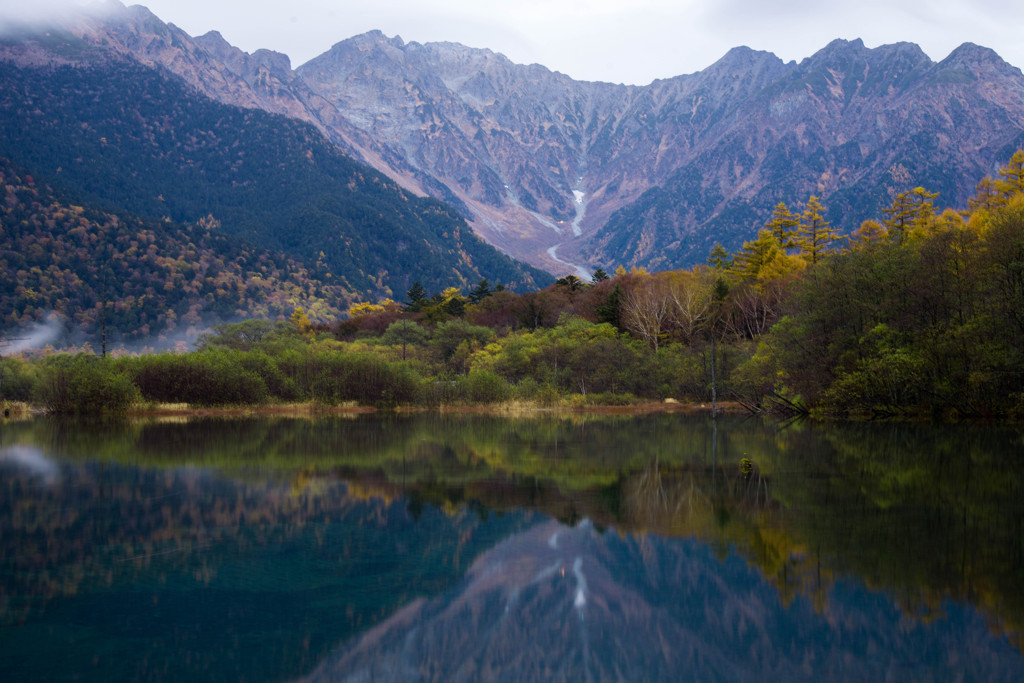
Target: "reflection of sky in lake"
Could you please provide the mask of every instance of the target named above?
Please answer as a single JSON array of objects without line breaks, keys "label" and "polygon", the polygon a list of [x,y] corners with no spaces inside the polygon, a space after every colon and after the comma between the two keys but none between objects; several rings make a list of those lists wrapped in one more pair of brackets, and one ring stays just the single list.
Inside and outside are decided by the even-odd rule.
[{"label": "reflection of sky in lake", "polygon": [[15,445],[0,449],[0,463],[13,466],[38,477],[49,483],[53,483],[58,473],[58,468],[55,462],[47,457],[41,449],[29,446]]}]

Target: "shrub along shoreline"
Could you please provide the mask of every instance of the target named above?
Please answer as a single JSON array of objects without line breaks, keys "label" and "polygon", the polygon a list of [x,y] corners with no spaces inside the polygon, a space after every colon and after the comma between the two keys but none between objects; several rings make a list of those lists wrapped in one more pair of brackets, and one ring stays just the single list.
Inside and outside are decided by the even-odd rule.
[{"label": "shrub along shoreline", "polygon": [[[648,391],[637,381],[627,388],[634,391],[577,393],[561,390],[548,378],[527,377],[514,384],[493,370],[472,370],[465,374],[421,374],[411,361],[389,360],[373,353],[317,349],[314,341],[309,349],[272,356],[260,351],[209,349],[183,354],[167,353],[105,359],[89,353],[56,354],[33,360],[5,359],[6,396],[54,414],[151,414],[156,413],[225,414],[236,413],[369,412],[377,410],[492,410],[504,412],[552,410],[602,411],[606,412],[711,411],[711,404],[696,397],[681,403],[671,396],[659,396],[650,383],[652,376],[645,376]],[[743,410],[739,403],[721,403],[722,411]]]},{"label": "shrub along shoreline", "polygon": [[[360,335],[356,340],[340,341],[332,331],[317,331],[293,321],[250,320],[221,326],[202,339],[196,352],[102,357],[90,352],[50,354],[34,359],[3,358],[3,398],[30,403],[50,413],[82,415],[169,412],[187,413],[368,411],[373,410],[487,410],[505,412],[555,410],[604,412],[711,411],[712,403],[706,384],[709,356],[672,344],[657,350],[606,323],[595,323],[569,315],[554,327],[497,336],[493,330],[458,319],[440,323],[431,330],[414,322],[404,326],[407,337],[413,328],[418,341],[394,340],[394,322],[383,335]],[[741,404],[721,402],[721,411],[743,411]]]}]

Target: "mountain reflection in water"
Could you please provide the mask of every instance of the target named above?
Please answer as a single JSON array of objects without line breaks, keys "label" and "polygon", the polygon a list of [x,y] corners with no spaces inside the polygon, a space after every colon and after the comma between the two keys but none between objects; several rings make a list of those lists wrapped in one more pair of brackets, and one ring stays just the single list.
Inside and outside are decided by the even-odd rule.
[{"label": "mountain reflection in water", "polygon": [[514,536],[479,558],[460,587],[437,599],[416,601],[335,654],[307,679],[312,681],[417,680],[581,680],[819,681],[1022,680],[1024,666],[1019,653],[989,631],[984,619],[972,610],[949,605],[944,619],[927,624],[903,618],[899,606],[853,582],[834,585],[825,613],[818,613],[807,598],[783,607],[775,590],[751,567],[733,554],[721,559],[703,542],[597,532],[589,521],[572,528],[551,521]]},{"label": "mountain reflection in water", "polygon": [[1024,680],[1020,641],[1024,510],[1019,431],[1001,429],[792,425],[654,417],[512,419],[423,415],[309,419],[134,421],[86,425],[43,420],[0,425],[0,669],[18,680],[197,680],[677,680]]}]

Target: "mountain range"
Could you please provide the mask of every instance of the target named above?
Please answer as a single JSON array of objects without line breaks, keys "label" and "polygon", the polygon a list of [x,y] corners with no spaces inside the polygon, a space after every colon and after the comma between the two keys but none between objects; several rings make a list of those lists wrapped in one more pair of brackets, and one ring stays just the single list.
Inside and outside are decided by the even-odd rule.
[{"label": "mountain range", "polygon": [[577,81],[539,65],[519,65],[494,52],[450,43],[419,44],[373,32],[341,41],[324,54],[293,70],[287,56],[262,49],[247,55],[214,32],[194,38],[137,6],[74,24],[73,32],[88,41],[174,75],[218,101],[285,114],[311,123],[348,154],[376,168],[413,193],[433,196],[454,206],[483,238],[508,254],[555,273],[619,264],[661,269],[701,263],[715,241],[735,249],[754,234],[780,200],[797,209],[812,194],[822,198],[835,225],[850,231],[888,205],[895,194],[919,185],[940,193],[939,203],[963,207],[977,182],[1024,144],[1024,75],[989,49],[966,43],[936,63],[914,44],[902,43],[869,49],[860,41],[835,40],[798,64],[743,47],[736,47],[704,71],[636,86]]},{"label": "mountain range", "polygon": [[80,204],[157,221],[218,226],[222,233],[295,258],[311,273],[329,274],[349,299],[400,294],[417,279],[430,288],[465,285],[483,277],[523,289],[548,283],[548,273],[587,276],[594,267],[676,268],[703,262],[715,242],[736,250],[764,224],[779,201],[798,211],[812,194],[821,197],[831,223],[847,233],[888,206],[896,194],[919,185],[940,193],[939,205],[964,206],[978,179],[995,171],[1024,141],[1024,75],[989,49],[966,43],[938,63],[909,42],[868,49],[862,42],[837,40],[798,63],[739,46],[703,71],[639,86],[577,81],[539,65],[519,65],[489,50],[448,43],[419,44],[373,32],[343,40],[319,57],[293,69],[288,56],[267,50],[245,53],[214,32],[195,38],[140,7],[111,2],[102,13],[69,16],[56,25],[9,32],[0,45],[3,86],[0,149],[16,177],[32,175],[51,185],[69,207]]}]

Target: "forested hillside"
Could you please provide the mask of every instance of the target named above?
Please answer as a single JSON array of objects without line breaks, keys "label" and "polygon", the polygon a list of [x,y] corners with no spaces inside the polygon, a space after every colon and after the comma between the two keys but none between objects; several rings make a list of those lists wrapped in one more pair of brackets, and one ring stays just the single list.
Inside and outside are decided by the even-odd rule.
[{"label": "forested hillside", "polygon": [[318,318],[340,316],[353,295],[318,269],[311,270],[277,252],[257,248],[222,233],[215,220],[204,219],[193,225],[149,220],[63,203],[49,187],[0,158],[0,186],[5,194],[0,199],[0,326],[9,330],[40,320],[53,311],[61,315],[70,334],[64,341],[89,342],[98,349],[104,316],[110,341],[159,343],[159,337],[177,337],[222,320],[252,316],[275,318],[288,315],[299,305]]},{"label": "forested hillside", "polygon": [[344,156],[312,127],[280,116],[220,104],[199,95],[182,82],[120,58],[96,52],[69,39],[62,49],[74,56],[74,64],[34,66],[0,61],[0,153],[61,192],[69,203],[190,224],[211,215],[225,233],[240,236],[264,248],[280,250],[316,266],[349,291],[387,295],[405,290],[414,280],[461,287],[484,276],[520,289],[549,281],[546,274],[515,263],[478,239],[453,209],[435,200],[412,196],[379,173]]}]

